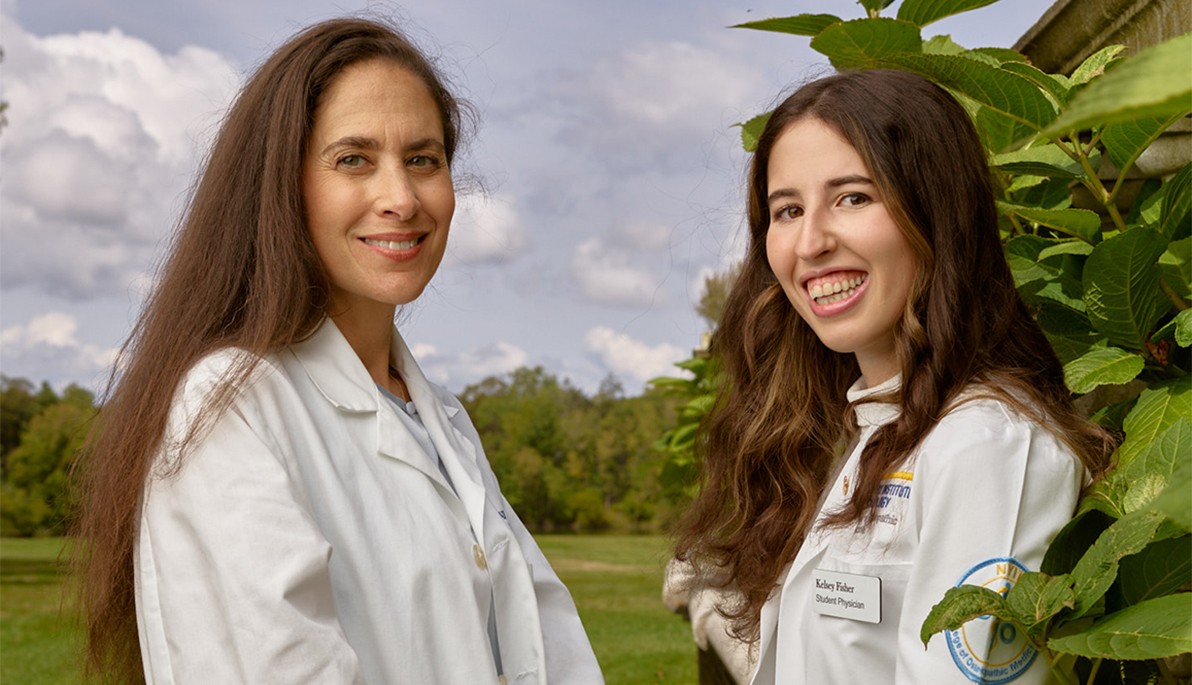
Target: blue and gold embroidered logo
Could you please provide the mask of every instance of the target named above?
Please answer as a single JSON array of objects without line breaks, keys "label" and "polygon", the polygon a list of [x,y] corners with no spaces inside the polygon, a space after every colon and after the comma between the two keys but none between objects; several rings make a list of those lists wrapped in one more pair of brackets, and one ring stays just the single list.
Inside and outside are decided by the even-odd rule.
[{"label": "blue and gold embroidered logo", "polygon": [[873,505],[877,510],[876,520],[881,523],[897,526],[900,521],[900,509],[892,506],[904,500],[910,500],[914,475],[913,472],[903,471],[898,471],[884,475]]},{"label": "blue and gold embroidered logo", "polygon": [[[963,675],[974,682],[998,685],[1013,681],[1030,668],[1038,654],[1013,624],[987,615],[969,621],[957,630],[944,631],[954,663]],[[1028,569],[1010,556],[988,560],[973,567],[960,578],[956,585],[969,584],[983,586],[1004,595]]]}]

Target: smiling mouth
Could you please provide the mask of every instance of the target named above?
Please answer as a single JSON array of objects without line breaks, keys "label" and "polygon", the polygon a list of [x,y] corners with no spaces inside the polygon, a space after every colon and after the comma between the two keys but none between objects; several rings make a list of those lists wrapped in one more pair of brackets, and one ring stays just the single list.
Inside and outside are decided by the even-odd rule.
[{"label": "smiling mouth", "polygon": [[842,301],[853,295],[856,290],[867,281],[868,275],[863,272],[842,272],[825,277],[812,279],[803,284],[809,295],[816,304],[823,306]]},{"label": "smiling mouth", "polygon": [[368,245],[398,251],[411,249],[420,243],[425,237],[425,235],[405,241],[397,241],[377,240],[366,238],[362,238],[363,242]]}]

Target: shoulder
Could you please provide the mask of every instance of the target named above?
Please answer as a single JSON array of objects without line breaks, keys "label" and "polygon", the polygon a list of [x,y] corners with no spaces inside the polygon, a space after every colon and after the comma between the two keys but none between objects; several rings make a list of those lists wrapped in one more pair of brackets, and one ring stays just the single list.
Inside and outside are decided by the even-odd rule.
[{"label": "shoulder", "polygon": [[1077,457],[1055,434],[1034,417],[1027,415],[1011,403],[977,388],[966,391],[924,439],[919,450],[921,458],[931,460],[946,455],[949,462],[970,468],[992,464],[1002,464],[1014,459],[1027,459],[1049,463],[1058,468],[1066,469],[1080,463]]},{"label": "shoulder", "polygon": [[176,438],[181,437],[178,433],[187,434],[193,428],[221,418],[230,412],[241,416],[257,414],[256,409],[281,387],[291,385],[287,375],[276,354],[257,355],[239,348],[223,348],[207,354],[194,363],[181,379],[174,395],[169,422],[171,435]]}]

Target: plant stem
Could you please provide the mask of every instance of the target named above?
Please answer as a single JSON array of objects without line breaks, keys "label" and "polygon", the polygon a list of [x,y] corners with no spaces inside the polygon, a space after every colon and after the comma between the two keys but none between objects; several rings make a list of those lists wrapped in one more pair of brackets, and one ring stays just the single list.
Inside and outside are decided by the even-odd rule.
[{"label": "plant stem", "polygon": [[1178,311],[1183,311],[1189,309],[1189,304],[1177,293],[1171,287],[1168,283],[1160,278],[1159,283],[1161,289],[1165,295],[1174,305]]},{"label": "plant stem", "polygon": [[1087,681],[1087,685],[1093,685],[1095,681],[1096,676],[1103,661],[1103,658],[1097,658],[1092,661],[1092,666],[1089,677]]},{"label": "plant stem", "polygon": [[1127,230],[1124,220],[1117,208],[1112,194],[1107,190],[1096,173],[1083,150],[1078,150],[1077,159],[1087,175],[1082,183],[1092,192],[1094,196],[1105,208],[1118,230],[1123,232]]}]

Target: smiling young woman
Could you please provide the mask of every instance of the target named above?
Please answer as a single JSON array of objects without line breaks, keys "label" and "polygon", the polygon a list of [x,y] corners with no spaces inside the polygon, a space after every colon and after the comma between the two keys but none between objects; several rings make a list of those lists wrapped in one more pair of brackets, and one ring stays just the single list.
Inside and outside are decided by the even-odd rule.
[{"label": "smiling young woman", "polygon": [[917,636],[930,607],[953,585],[972,582],[1003,591],[1026,569],[1037,569],[1051,537],[1070,519],[1082,485],[1106,467],[1109,437],[1073,410],[1058,360],[1019,297],[1002,253],[990,176],[976,132],[965,110],[942,89],[913,74],[862,70],[810,82],[775,108],[760,138],[748,179],[750,243],[712,347],[724,367],[723,388],[701,433],[702,489],[678,527],[677,555],[703,569],[708,582],[734,588],[743,600],[724,609],[742,639],[758,641],[754,684],[1043,682],[1048,672],[1021,634],[992,620],[977,620],[925,649]]},{"label": "smiling young woman", "polygon": [[206,683],[600,683],[601,674],[570,595],[502,494],[470,419],[456,397],[426,379],[393,324],[396,307],[416,300],[439,269],[455,204],[451,167],[460,137],[461,109],[426,58],[399,32],[379,22],[339,18],[310,27],[282,46],[249,78],[220,131],[158,282],[126,346],[98,421],[78,465],[82,475],[79,572],[87,632],[90,675],[109,682]]}]

